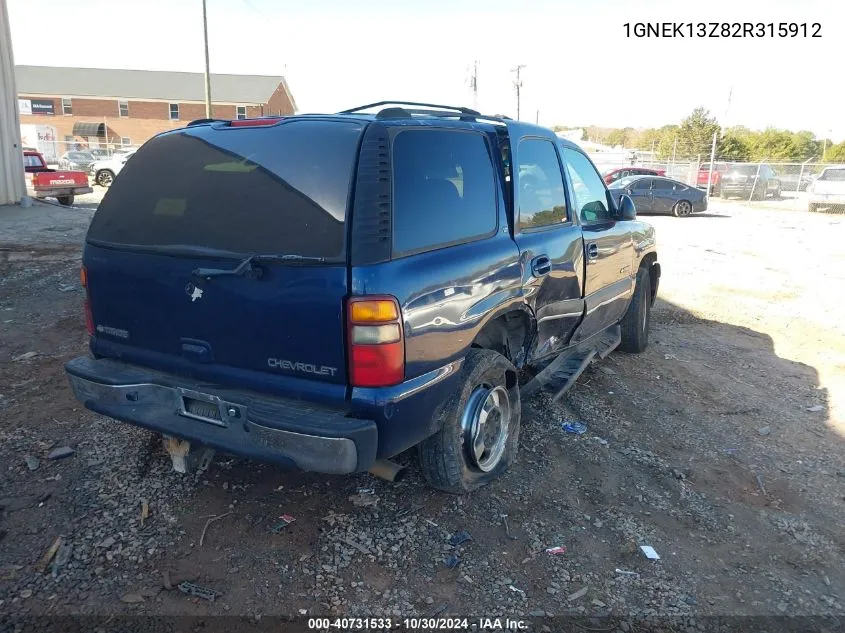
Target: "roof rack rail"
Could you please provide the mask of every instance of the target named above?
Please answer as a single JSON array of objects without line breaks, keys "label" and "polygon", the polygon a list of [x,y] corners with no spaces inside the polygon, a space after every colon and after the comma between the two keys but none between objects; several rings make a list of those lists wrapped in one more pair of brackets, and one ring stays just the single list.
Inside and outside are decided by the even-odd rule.
[{"label": "roof rack rail", "polygon": [[360,106],[339,112],[338,114],[350,114],[378,106],[389,106],[393,105],[404,106],[413,106],[430,108],[434,108],[440,110],[452,111],[468,115],[481,116],[480,112],[469,108],[417,102],[403,101],[382,101]]}]

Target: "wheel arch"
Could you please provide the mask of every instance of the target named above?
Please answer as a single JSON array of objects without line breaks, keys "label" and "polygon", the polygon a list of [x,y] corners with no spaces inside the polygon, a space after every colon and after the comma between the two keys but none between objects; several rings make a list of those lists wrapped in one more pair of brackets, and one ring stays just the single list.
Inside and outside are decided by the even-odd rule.
[{"label": "wheel arch", "polygon": [[533,340],[536,327],[536,321],[533,315],[523,303],[502,308],[491,316],[479,330],[470,345],[471,348],[489,349],[500,353],[512,363],[515,367],[520,368],[525,365],[530,345]]},{"label": "wheel arch", "polygon": [[646,268],[648,271],[650,279],[650,305],[655,303],[661,272],[660,264],[657,261],[657,254],[654,250],[644,255],[640,263],[640,268]]}]

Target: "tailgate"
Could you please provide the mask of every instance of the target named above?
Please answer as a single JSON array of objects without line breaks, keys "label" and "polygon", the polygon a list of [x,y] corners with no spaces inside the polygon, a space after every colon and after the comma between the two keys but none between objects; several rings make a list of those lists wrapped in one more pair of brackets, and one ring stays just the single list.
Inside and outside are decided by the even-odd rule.
[{"label": "tailgate", "polygon": [[49,189],[73,187],[87,187],[89,184],[87,175],[83,172],[73,171],[60,171],[42,172],[33,174],[32,182],[35,189]]},{"label": "tailgate", "polygon": [[157,365],[175,372],[189,364],[193,375],[203,376],[203,367],[221,366],[344,384],[346,373],[343,303],[347,290],[347,271],[345,265],[307,266],[260,263],[261,277],[226,276],[207,280],[197,278],[192,272],[199,267],[233,268],[238,262],[117,251],[88,245],[84,255],[94,327],[101,344],[118,343],[123,360],[145,364],[148,359],[158,359]]},{"label": "tailgate", "polygon": [[[122,169],[91,222],[83,262],[87,269],[91,308],[96,333],[94,347],[106,354],[176,372],[185,371],[212,380],[225,368],[235,368],[231,376],[262,372],[264,381],[286,376],[339,384],[347,382],[343,305],[347,292],[347,212],[363,122],[296,120],[281,123],[232,128],[225,124],[201,125],[161,135],[146,143]],[[197,269],[216,269],[215,275],[197,274]],[[238,267],[252,255],[254,264]]]}]

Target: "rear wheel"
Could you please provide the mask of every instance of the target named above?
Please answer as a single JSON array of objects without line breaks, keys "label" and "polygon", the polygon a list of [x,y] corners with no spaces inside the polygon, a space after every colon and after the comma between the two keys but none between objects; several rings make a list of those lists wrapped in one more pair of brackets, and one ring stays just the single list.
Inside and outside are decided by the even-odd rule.
[{"label": "rear wheel", "polygon": [[103,187],[109,187],[113,183],[115,175],[111,170],[105,169],[98,171],[95,177],[95,180],[97,184]]},{"label": "rear wheel", "polygon": [[636,284],[633,297],[626,313],[621,323],[621,337],[620,350],[631,353],[641,353],[648,347],[648,334],[650,322],[651,296],[651,282],[649,270],[646,266],[641,266],[637,273]]},{"label": "rear wheel", "polygon": [[422,473],[432,487],[456,494],[469,492],[494,480],[505,472],[516,456],[521,416],[521,407],[516,368],[504,357],[496,351],[472,348],[466,358],[462,369],[461,383],[439,413],[441,428],[439,432],[420,443],[418,450]]},{"label": "rear wheel", "polygon": [[74,195],[67,195],[63,196],[58,196],[57,199],[60,204],[66,206],[70,206],[74,203],[74,199],[75,199]]},{"label": "rear wheel", "polygon": [[682,217],[689,216],[692,212],[692,205],[689,201],[685,200],[679,200],[674,206],[672,210],[674,217]]}]

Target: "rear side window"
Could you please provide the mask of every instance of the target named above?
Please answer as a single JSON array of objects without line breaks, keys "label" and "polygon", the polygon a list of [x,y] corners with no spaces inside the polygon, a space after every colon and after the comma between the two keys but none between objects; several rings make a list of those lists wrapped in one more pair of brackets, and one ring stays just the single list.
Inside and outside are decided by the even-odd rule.
[{"label": "rear side window", "polygon": [[659,190],[673,190],[675,184],[671,181],[662,179],[654,179],[654,189]]},{"label": "rear side window", "polygon": [[845,181],[845,169],[826,169],[819,178],[819,180],[828,181],[836,181],[840,182]]},{"label": "rear side window", "polygon": [[196,246],[242,254],[289,254],[336,259],[344,257],[346,209],[362,126],[356,122],[297,120],[270,127],[232,128],[214,129],[204,125],[153,138],[132,156],[104,198],[89,228],[89,240],[132,246]]},{"label": "rear side window", "polygon": [[540,139],[526,139],[519,143],[519,227],[524,230],[568,222],[566,199],[560,163],[553,142]]},{"label": "rear side window", "polygon": [[393,255],[405,255],[481,238],[492,234],[497,226],[496,184],[491,156],[484,136],[473,132],[413,129],[398,133],[393,142]]}]

